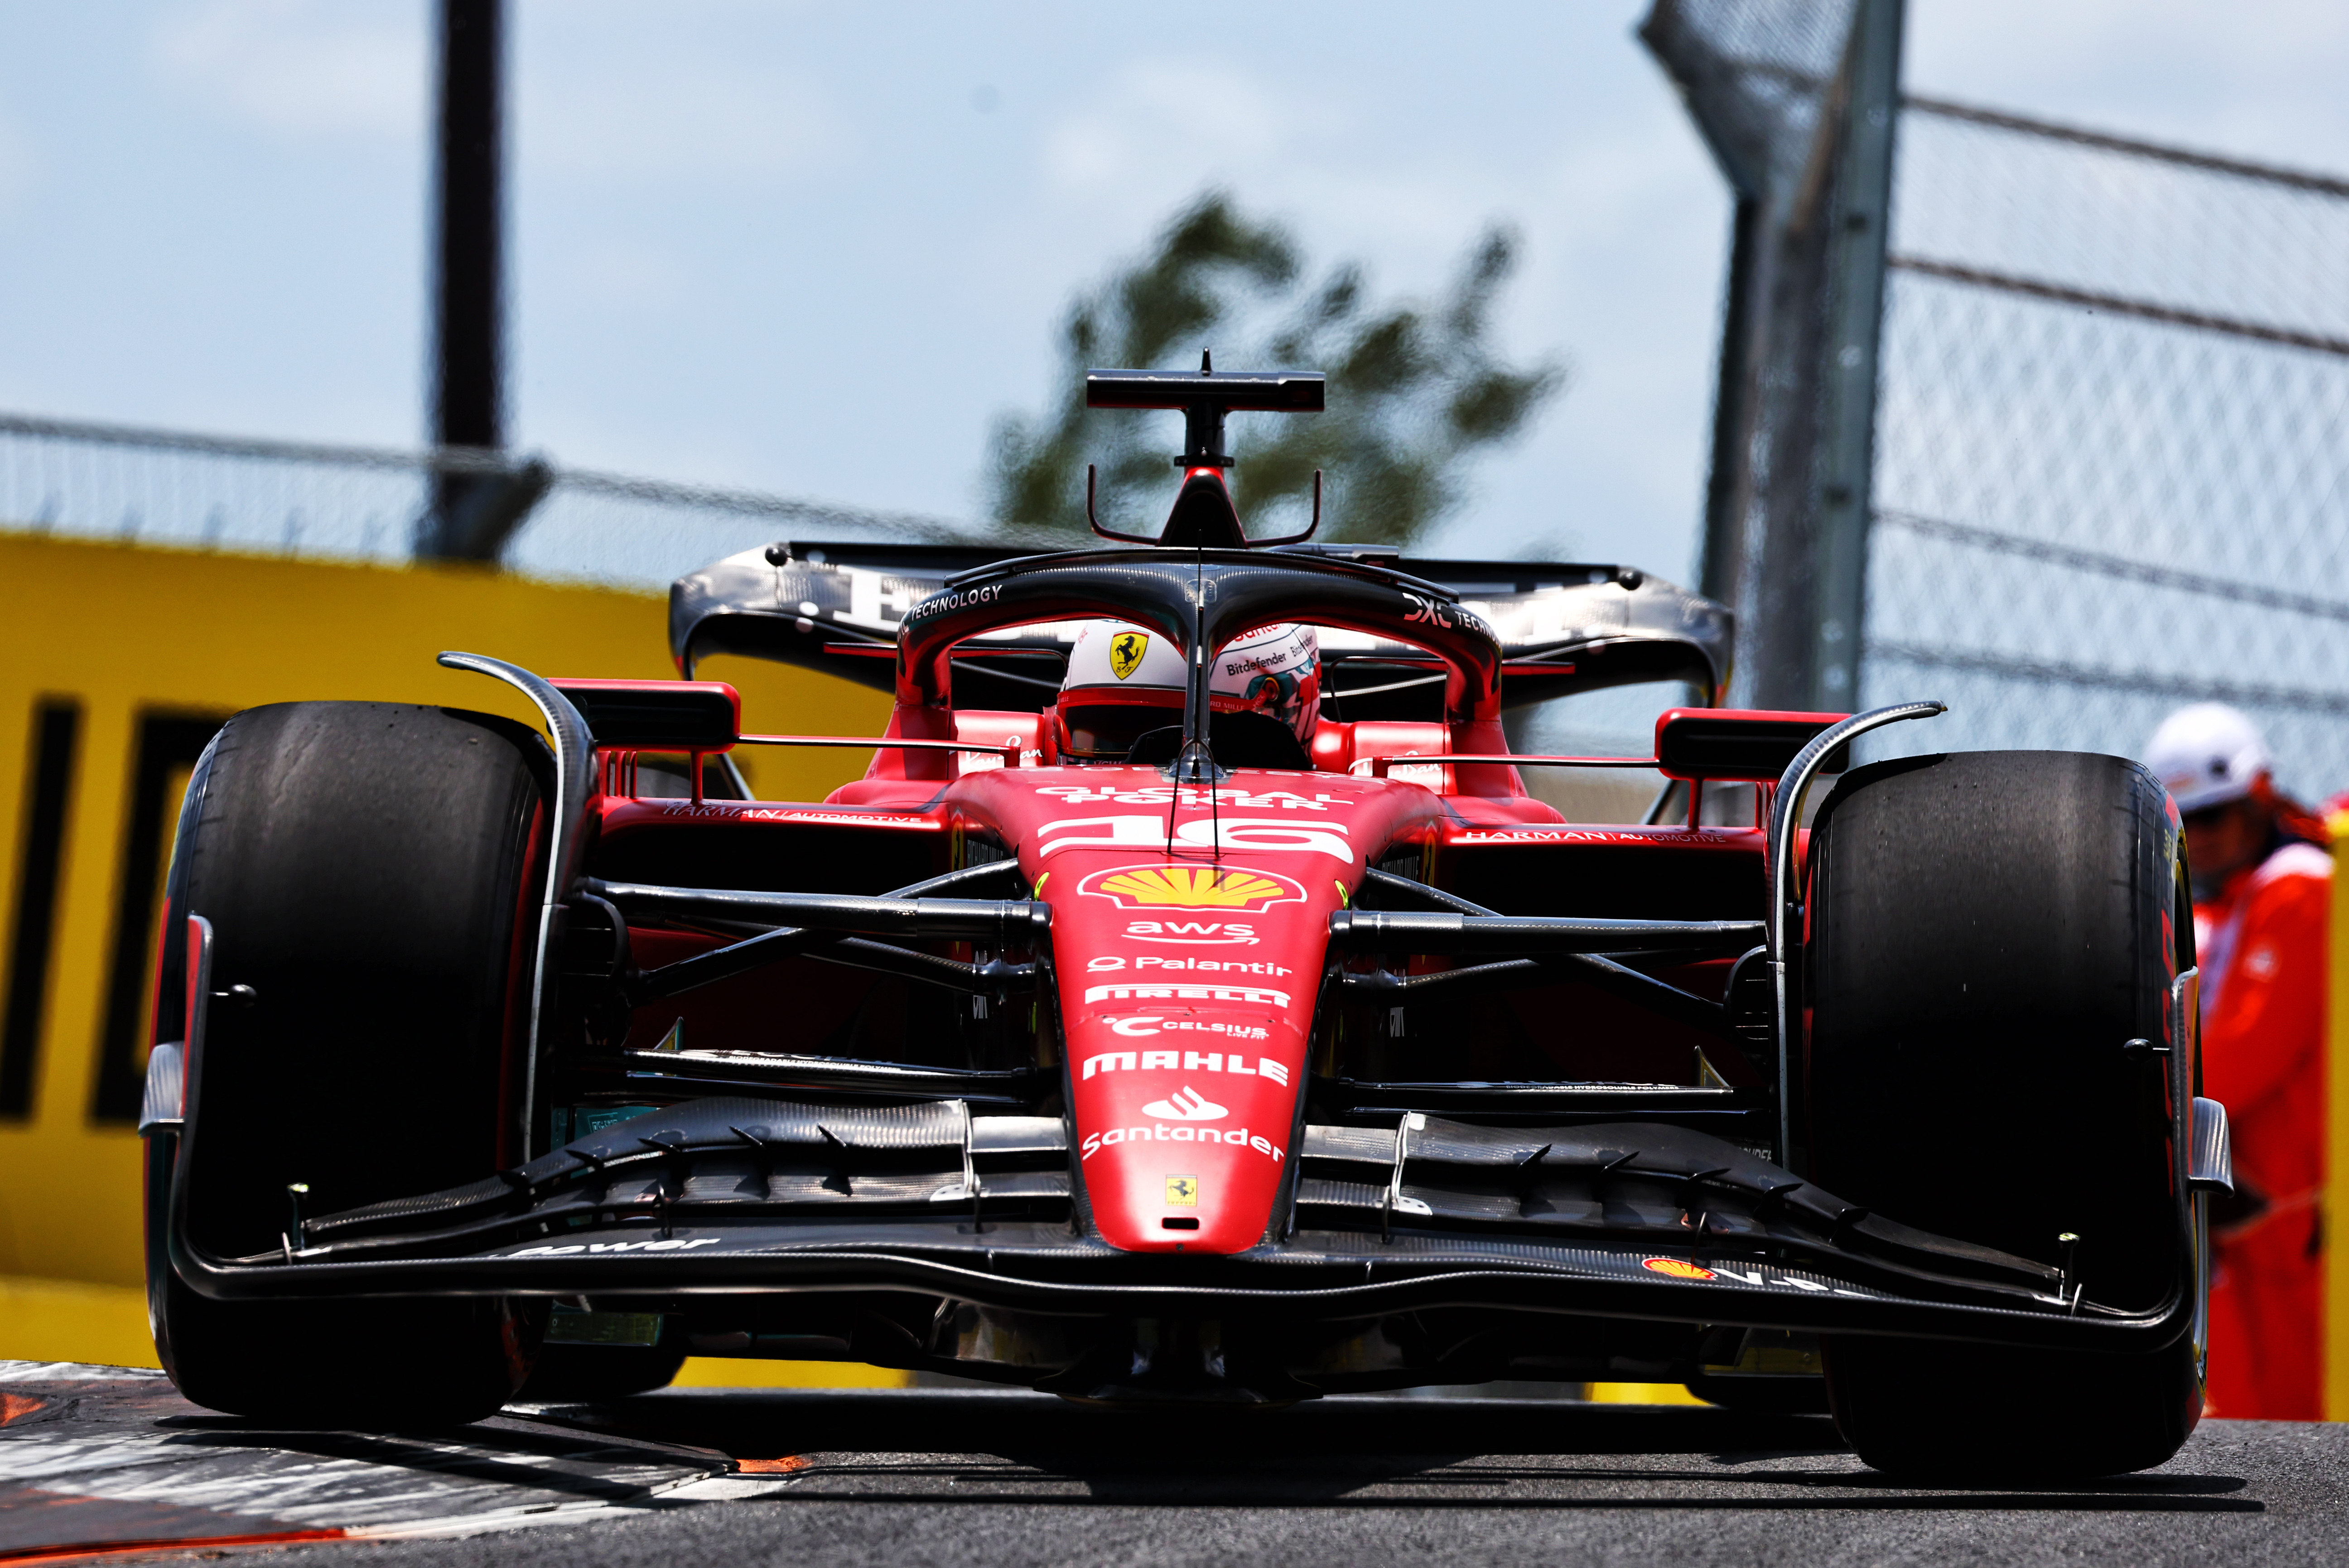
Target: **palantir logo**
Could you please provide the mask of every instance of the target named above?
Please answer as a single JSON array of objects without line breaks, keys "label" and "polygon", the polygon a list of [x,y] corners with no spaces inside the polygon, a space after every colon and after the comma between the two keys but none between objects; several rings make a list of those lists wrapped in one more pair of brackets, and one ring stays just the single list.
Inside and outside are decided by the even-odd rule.
[{"label": "palantir logo", "polygon": [[1185,1121],[1212,1121],[1221,1119],[1227,1115],[1226,1107],[1208,1101],[1187,1085],[1164,1099],[1146,1104],[1143,1108],[1143,1115],[1165,1119]]}]

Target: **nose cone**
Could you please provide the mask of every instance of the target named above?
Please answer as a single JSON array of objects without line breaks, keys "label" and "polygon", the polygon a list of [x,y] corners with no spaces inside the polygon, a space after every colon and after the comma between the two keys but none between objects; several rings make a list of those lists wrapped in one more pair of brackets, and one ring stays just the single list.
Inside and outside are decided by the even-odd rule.
[{"label": "nose cone", "polygon": [[1262,1240],[1288,1162],[1326,940],[1327,918],[1340,894],[1332,877],[1318,896],[1303,879],[1265,867],[1163,861],[1111,863],[1048,883],[1081,1166],[1096,1224],[1109,1243],[1125,1250],[1231,1253]]},{"label": "nose cone", "polygon": [[1272,1004],[1229,996],[1266,988],[1179,985],[1148,990],[1209,993],[1206,997],[1160,994],[1121,999],[1134,1006],[1110,1017],[1127,1029],[1114,1043],[1097,1040],[1072,1058],[1081,1166],[1097,1226],[1109,1242],[1123,1249],[1229,1252],[1253,1246],[1264,1236],[1287,1163],[1305,1045],[1299,1032],[1268,1014]]}]

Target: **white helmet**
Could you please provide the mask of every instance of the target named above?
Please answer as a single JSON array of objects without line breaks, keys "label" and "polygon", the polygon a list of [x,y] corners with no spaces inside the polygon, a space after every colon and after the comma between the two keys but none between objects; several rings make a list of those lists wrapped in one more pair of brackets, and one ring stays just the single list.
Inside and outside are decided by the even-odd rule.
[{"label": "white helmet", "polygon": [[[1069,756],[1123,757],[1133,740],[1149,730],[1179,723],[1185,683],[1185,652],[1163,635],[1127,622],[1103,620],[1083,624],[1071,649],[1060,702],[1061,748]],[[1314,627],[1278,622],[1242,635],[1219,650],[1208,687],[1214,711],[1258,711],[1289,728],[1309,753],[1319,719],[1319,646]]]},{"label": "white helmet", "polygon": [[2181,814],[2229,804],[2251,794],[2257,781],[2271,771],[2273,760],[2256,725],[2239,710],[2220,702],[2203,702],[2178,709],[2161,724],[2147,747],[2144,761],[2172,795]]}]

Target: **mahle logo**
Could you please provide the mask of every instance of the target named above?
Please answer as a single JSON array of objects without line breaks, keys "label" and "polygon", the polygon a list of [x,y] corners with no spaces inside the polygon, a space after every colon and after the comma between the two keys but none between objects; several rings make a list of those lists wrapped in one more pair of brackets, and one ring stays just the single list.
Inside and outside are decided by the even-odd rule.
[{"label": "mahle logo", "polygon": [[1111,898],[1122,909],[1211,910],[1231,913],[1255,913],[1278,903],[1304,900],[1304,891],[1298,883],[1279,874],[1219,867],[1152,865],[1124,867],[1094,873],[1080,883],[1080,891]]},{"label": "mahle logo", "polygon": [[1147,634],[1136,632],[1122,632],[1112,638],[1110,648],[1112,671],[1121,682],[1130,678],[1140,665],[1146,652],[1149,641]]}]

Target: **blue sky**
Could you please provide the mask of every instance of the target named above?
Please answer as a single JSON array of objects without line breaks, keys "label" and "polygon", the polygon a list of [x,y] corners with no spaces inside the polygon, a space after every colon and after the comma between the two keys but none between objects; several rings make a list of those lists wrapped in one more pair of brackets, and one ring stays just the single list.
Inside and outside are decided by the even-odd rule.
[{"label": "blue sky", "polygon": [[[1660,72],[1630,36],[1645,4],[1602,0],[1445,6],[1372,3],[1115,8],[1070,4],[655,4],[513,0],[511,270],[514,440],[569,462],[947,515],[975,515],[990,421],[1047,399],[1056,327],[1071,294],[1143,246],[1168,211],[1210,183],[1291,224],[1314,259],[1362,258],[1382,294],[1433,292],[1486,220],[1516,223],[1527,248],[1500,331],[1513,354],[1567,358],[1572,383],[1525,440],[1485,465],[1447,543],[1461,551],[1612,557],[1685,575],[1702,483],[1726,204],[1718,180]],[[0,409],[233,431],[405,444],[421,434],[429,8],[417,0],[8,0],[0,23]],[[1907,78],[1913,88],[2316,168],[2349,170],[2349,8],[2290,0],[2248,7],[2162,0],[1913,0]]]}]

